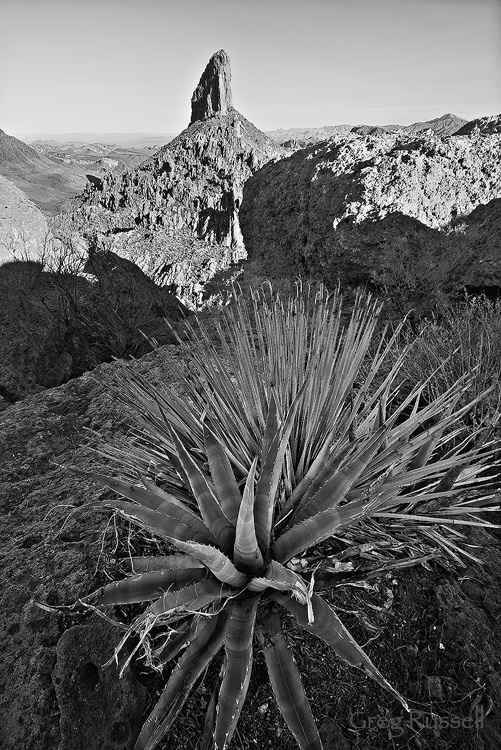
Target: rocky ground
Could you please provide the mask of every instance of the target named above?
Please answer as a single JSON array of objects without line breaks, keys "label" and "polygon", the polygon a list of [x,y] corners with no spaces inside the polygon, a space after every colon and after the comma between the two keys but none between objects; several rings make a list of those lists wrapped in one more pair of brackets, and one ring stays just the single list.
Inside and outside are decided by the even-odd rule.
[{"label": "rocky ground", "polygon": [[[121,363],[111,363],[59,387],[27,398],[0,413],[0,484],[1,546],[0,627],[4,646],[0,653],[2,679],[0,741],[4,750],[98,750],[130,750],[138,730],[161,687],[162,678],[139,665],[118,681],[115,666],[105,667],[122,632],[91,614],[61,616],[41,610],[32,601],[67,605],[117,575],[112,561],[137,543],[125,524],[114,524],[94,506],[107,492],[70,472],[71,465],[84,469],[102,461],[87,450],[96,438],[121,442],[135,423],[111,395],[110,386]],[[322,644],[287,625],[326,748],[374,750],[409,748],[491,750],[501,743],[501,674],[498,645],[501,634],[501,590],[500,535],[476,532],[468,540],[485,564],[457,570],[434,562],[431,568],[410,569],[388,576],[369,589],[345,588],[331,595],[330,602],[385,675],[408,697],[414,712],[409,718],[385,693],[355,670],[343,667]],[[257,655],[246,705],[232,747],[249,750],[258,746],[292,750],[295,746],[276,708],[266,677],[262,656]],[[212,685],[219,669],[216,663],[206,676],[162,747],[169,750],[196,746]],[[171,364],[180,356],[178,348],[166,346],[127,366],[156,383],[176,387]],[[127,610],[119,607],[113,614],[126,622]]]}]

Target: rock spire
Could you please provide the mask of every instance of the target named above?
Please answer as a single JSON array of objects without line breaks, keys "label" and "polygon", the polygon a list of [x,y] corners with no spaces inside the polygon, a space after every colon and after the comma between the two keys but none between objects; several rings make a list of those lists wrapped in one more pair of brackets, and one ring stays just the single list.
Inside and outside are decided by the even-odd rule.
[{"label": "rock spire", "polygon": [[221,49],[212,56],[209,61],[192,96],[191,102],[192,106],[192,111],[190,124],[213,116],[229,114],[232,109],[231,76],[231,69],[229,56],[225,50]]}]

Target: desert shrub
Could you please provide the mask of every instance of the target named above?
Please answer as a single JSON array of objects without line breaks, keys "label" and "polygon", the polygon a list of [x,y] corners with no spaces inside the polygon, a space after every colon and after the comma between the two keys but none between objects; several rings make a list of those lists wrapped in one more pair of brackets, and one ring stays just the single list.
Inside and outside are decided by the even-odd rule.
[{"label": "desert shrub", "polygon": [[50,330],[51,346],[58,354],[63,353],[71,358],[70,377],[76,377],[104,362],[109,362],[116,358],[138,357],[151,350],[151,340],[159,338],[161,344],[174,341],[163,321],[164,316],[175,322],[180,316],[180,306],[174,296],[158,288],[131,263],[114,256],[116,262],[104,260],[106,252],[90,267],[87,247],[74,242],[71,236],[61,236],[57,244],[40,253],[40,261],[23,260],[22,253],[15,262],[2,267],[2,276],[11,278],[11,296],[22,316],[20,323],[26,330],[34,327],[38,315],[46,330]]},{"label": "desert shrub", "polygon": [[441,239],[441,244],[433,243],[425,238],[408,241],[390,241],[384,246],[384,251],[374,258],[370,278],[371,285],[385,301],[385,317],[399,320],[406,315],[410,325],[416,333],[424,319],[433,315],[441,315],[461,291],[462,285],[461,279],[473,260],[472,252],[467,246],[458,243],[444,235]]},{"label": "desert shrub", "polygon": [[[341,585],[368,580],[389,571],[426,561],[442,550],[459,559],[463,553],[456,530],[459,523],[489,525],[476,517],[490,499],[477,496],[473,504],[463,493],[469,482],[480,479],[490,460],[490,446],[474,447],[482,431],[472,432],[473,447],[460,453],[449,442],[473,404],[459,408],[456,401],[469,380],[467,375],[423,408],[419,408],[420,385],[396,406],[396,381],[405,353],[400,353],[381,379],[378,372],[398,345],[398,334],[381,339],[366,362],[381,306],[371,298],[359,294],[345,323],[339,293],[329,294],[322,288],[303,290],[298,286],[294,294],[284,299],[264,288],[239,296],[209,324],[200,318],[187,326],[182,345],[189,364],[177,370],[178,391],[149,383],[124,366],[117,375],[116,394],[132,411],[137,437],[124,445],[99,448],[119,465],[120,479],[95,473],[89,476],[122,496],[104,504],[156,540],[156,553],[123,559],[130,576],[104,586],[70,608],[75,610],[147,602],[144,612],[135,613],[116,655],[130,636],[148,664],[161,672],[174,663],[159,699],[136,742],[136,750],[152,750],[169,730],[187,698],[219,651],[224,650],[224,663],[206,717],[203,747],[228,748],[249,686],[255,642],[261,646],[275,698],[300,748],[319,750],[322,744],[283,625],[291,615],[303,629],[324,641],[346,663],[363,671],[407,708],[405,698],[390,685],[361,646],[357,644],[327,601]],[[467,467],[466,478],[450,471]]]},{"label": "desert shrub", "polygon": [[495,422],[501,406],[501,301],[491,301],[484,297],[469,297],[459,303],[446,307],[441,313],[424,322],[417,337],[408,334],[403,337],[404,346],[410,345],[409,353],[402,365],[402,375],[414,383],[425,379],[429,381],[426,388],[430,398],[436,398],[467,375],[471,376],[463,389],[460,403],[465,404],[485,394],[470,413],[477,423]]},{"label": "desert shrub", "polygon": [[77,274],[69,273],[51,273],[51,283],[60,295],[60,303],[57,313],[61,325],[65,331],[65,345],[73,360],[72,375],[77,376],[101,363],[111,361],[115,358],[139,357],[149,348],[141,331],[148,331],[153,322],[169,311],[158,306],[141,284],[136,283],[132,278],[125,285],[121,279],[114,279],[111,272],[103,270],[91,281]]}]

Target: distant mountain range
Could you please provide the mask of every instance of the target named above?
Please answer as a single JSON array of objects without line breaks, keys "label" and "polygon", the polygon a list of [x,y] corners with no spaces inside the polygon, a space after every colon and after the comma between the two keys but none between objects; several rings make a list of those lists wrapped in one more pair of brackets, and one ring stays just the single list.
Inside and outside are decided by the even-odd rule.
[{"label": "distant mountain range", "polygon": [[266,132],[266,134],[278,143],[286,146],[290,140],[292,146],[299,146],[308,145],[326,140],[337,135],[342,135],[352,132],[360,134],[374,134],[399,130],[406,132],[421,132],[431,129],[435,134],[444,137],[454,134],[469,122],[451,113],[448,113],[428,121],[417,122],[406,126],[396,124],[384,125],[353,125],[345,124],[315,128],[298,128],[280,129]]},{"label": "distant mountain range", "polygon": [[[353,125],[347,124],[331,125],[314,128],[283,128],[264,132],[275,141],[280,143],[290,140],[296,140],[311,143],[327,139],[337,134],[342,134],[350,132],[369,133],[375,132],[392,131],[399,129],[409,132],[419,132],[424,130],[431,129],[438,135],[446,136],[452,134],[468,123],[468,121],[450,113],[428,121],[419,122],[404,126],[396,124],[384,125]],[[125,132],[97,133],[72,132],[59,134],[35,133],[15,133],[15,137],[29,144],[42,141],[49,142],[54,147],[61,144],[80,146],[86,144],[98,144],[126,146],[140,148],[155,146],[159,148],[172,140],[178,133],[145,133],[141,132],[129,133]]]},{"label": "distant mountain range", "polygon": [[71,144],[77,146],[85,144],[98,144],[116,145],[138,147],[156,146],[160,147],[164,145],[174,138],[178,134],[152,133],[144,133],[140,132],[130,133],[117,132],[111,133],[88,133],[74,132],[72,133],[53,134],[41,133],[17,133],[13,135],[26,143],[31,144],[36,141],[51,141],[54,145],[63,144]]}]

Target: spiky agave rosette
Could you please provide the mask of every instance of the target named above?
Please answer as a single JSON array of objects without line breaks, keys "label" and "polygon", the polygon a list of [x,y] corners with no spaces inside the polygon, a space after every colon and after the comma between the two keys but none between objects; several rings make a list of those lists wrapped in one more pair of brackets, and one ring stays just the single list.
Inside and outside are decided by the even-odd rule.
[{"label": "spiky agave rosette", "polygon": [[424,560],[441,548],[458,558],[462,554],[458,524],[490,525],[475,516],[493,501],[487,498],[466,499],[465,489],[479,483],[493,450],[479,432],[465,436],[464,417],[470,407],[456,408],[465,385],[463,380],[421,408],[422,383],[403,398],[396,380],[405,352],[394,356],[398,334],[383,334],[368,358],[380,308],[369,296],[357,296],[349,317],[343,317],[340,294],[298,287],[296,294],[283,301],[264,288],[246,296],[235,291],[231,305],[216,319],[187,326],[184,346],[190,365],[177,371],[178,391],[154,387],[124,367],[117,381],[117,392],[132,410],[137,426],[135,438],[125,447],[108,446],[102,453],[120,462],[122,479],[91,473],[93,478],[125,498],[105,503],[117,513],[169,545],[171,555],[130,558],[131,576],[103,587],[78,603],[94,607],[150,602],[128,629],[144,647],[155,628],[169,631],[161,646],[148,653],[159,667],[178,659],[157,704],[140,733],[135,750],[152,750],[170,728],[195,684],[218,651],[224,648],[224,664],[212,704],[210,733],[212,748],[227,748],[236,726],[251,677],[254,634],[262,645],[274,694],[286,721],[301,748],[323,747],[283,628],[280,613],[291,613],[302,627],[328,644],[345,663],[363,670],[407,709],[406,699],[389,684],[318,592],[311,558],[329,585],[340,585],[358,572],[356,566],[339,564],[360,544],[376,552],[373,568],[358,573],[368,578],[386,569]]}]

